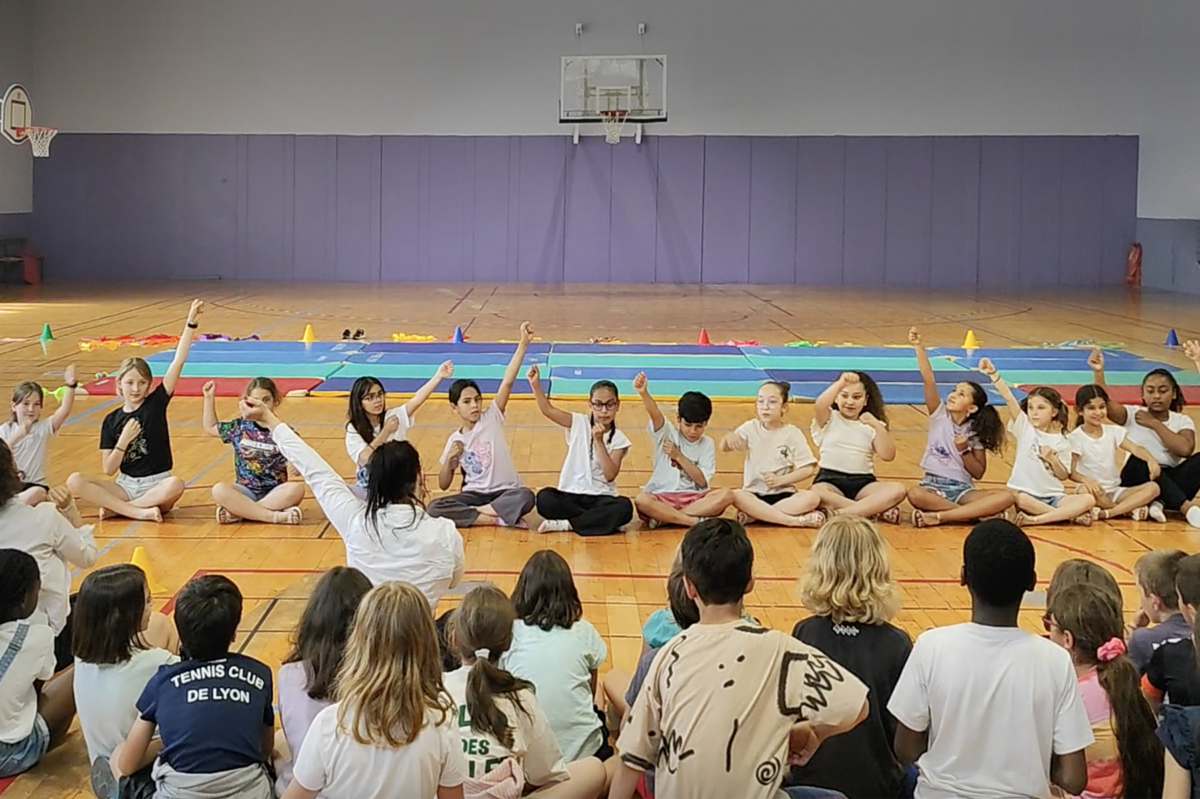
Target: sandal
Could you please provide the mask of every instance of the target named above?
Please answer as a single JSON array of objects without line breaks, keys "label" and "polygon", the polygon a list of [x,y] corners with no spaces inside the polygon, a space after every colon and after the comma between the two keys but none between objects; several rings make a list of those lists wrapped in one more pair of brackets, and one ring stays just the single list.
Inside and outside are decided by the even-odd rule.
[{"label": "sandal", "polygon": [[273,523],[287,525],[298,525],[302,522],[303,516],[301,508],[297,506],[293,506],[282,511],[275,511]]},{"label": "sandal", "polygon": [[230,512],[225,508],[221,506],[217,506],[216,511],[216,519],[219,524],[233,524],[241,521],[241,519]]}]

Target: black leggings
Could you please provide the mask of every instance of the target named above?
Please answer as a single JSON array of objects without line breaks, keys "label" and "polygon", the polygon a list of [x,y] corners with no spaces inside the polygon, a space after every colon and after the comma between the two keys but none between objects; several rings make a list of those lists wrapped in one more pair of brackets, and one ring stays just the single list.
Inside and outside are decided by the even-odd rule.
[{"label": "black leggings", "polygon": [[568,520],[573,531],[582,536],[594,536],[616,534],[619,528],[633,520],[634,504],[627,498],[621,496],[574,494],[547,487],[540,490],[536,496],[536,507],[543,519]]},{"label": "black leggings", "polygon": [[[1160,487],[1159,500],[1167,510],[1178,511],[1183,503],[1190,501],[1200,492],[1200,452],[1190,456],[1176,466],[1170,467],[1162,466],[1159,478],[1155,481]],[[1139,458],[1130,456],[1121,473],[1121,485],[1128,487],[1139,485],[1150,482],[1148,467],[1146,463]]]}]

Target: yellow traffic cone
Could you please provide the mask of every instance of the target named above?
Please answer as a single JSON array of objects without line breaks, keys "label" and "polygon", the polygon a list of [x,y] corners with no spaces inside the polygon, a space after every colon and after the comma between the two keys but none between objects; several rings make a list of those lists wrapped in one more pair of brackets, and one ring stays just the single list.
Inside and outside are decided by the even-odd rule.
[{"label": "yellow traffic cone", "polygon": [[312,324],[306,324],[301,340],[304,344],[311,344],[316,340],[315,333]]},{"label": "yellow traffic cone", "polygon": [[977,338],[973,330],[968,330],[962,346],[965,349],[976,349],[980,347],[980,343]]},{"label": "yellow traffic cone", "polygon": [[138,567],[144,572],[148,586],[152,594],[164,594],[168,593],[167,589],[155,580],[150,565],[148,555],[144,547],[139,546],[134,549],[131,559],[131,564]]}]

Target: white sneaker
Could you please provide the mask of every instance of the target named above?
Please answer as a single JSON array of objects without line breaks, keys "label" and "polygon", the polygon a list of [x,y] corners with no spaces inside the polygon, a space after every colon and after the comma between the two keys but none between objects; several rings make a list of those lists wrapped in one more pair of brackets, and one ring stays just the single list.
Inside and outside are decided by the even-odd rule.
[{"label": "white sneaker", "polygon": [[1166,518],[1163,504],[1158,501],[1153,501],[1148,508],[1148,514],[1149,518],[1157,522],[1162,523],[1166,523]]},{"label": "white sneaker", "polygon": [[542,521],[537,530],[538,533],[561,532],[570,531],[571,527],[569,521],[565,520],[553,520],[547,519]]},{"label": "white sneaker", "polygon": [[1194,505],[1186,512],[1186,520],[1189,525],[1196,528],[1200,528],[1200,507]]}]

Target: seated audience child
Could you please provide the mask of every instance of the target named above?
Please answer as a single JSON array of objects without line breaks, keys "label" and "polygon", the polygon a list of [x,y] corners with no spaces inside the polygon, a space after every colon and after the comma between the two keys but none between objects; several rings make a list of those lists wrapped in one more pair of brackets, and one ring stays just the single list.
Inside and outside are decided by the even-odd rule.
[{"label": "seated audience child", "polygon": [[1123,623],[1119,608],[1108,591],[1094,585],[1074,584],[1059,590],[1048,608],[1050,639],[1070,653],[1083,703],[1096,741],[1084,750],[1087,761],[1087,786],[1081,795],[1087,799],[1115,799],[1140,796],[1157,797],[1161,794],[1163,780],[1162,747],[1153,734],[1157,721],[1139,690],[1137,670],[1124,654]]},{"label": "seated audience child", "polygon": [[482,585],[466,593],[449,627],[453,649],[462,660],[462,667],[445,675],[446,688],[457,704],[457,724],[468,771],[463,790],[468,797],[493,797],[511,790],[512,794],[558,799],[596,799],[604,789],[607,775],[604,765],[594,756],[566,763],[534,685],[515,676],[497,665],[512,643],[516,611],[504,592],[492,585]]},{"label": "seated audience child", "polygon": [[1178,564],[1187,554],[1180,550],[1155,550],[1142,555],[1135,561],[1133,569],[1139,592],[1140,604],[1128,642],[1128,657],[1140,671],[1144,671],[1155,649],[1168,641],[1185,639],[1191,637],[1191,627],[1180,612],[1175,584]]},{"label": "seated audience child", "polygon": [[913,647],[909,635],[890,623],[900,606],[900,592],[891,577],[886,543],[873,524],[861,517],[837,515],[825,523],[817,534],[800,580],[801,603],[814,614],[794,626],[793,636],[818,649],[861,680],[870,690],[871,701],[867,719],[854,729],[823,744],[808,764],[792,770],[790,783],[834,789],[852,797],[899,797],[906,794],[906,774],[893,750],[897,722],[887,710],[887,703]]},{"label": "seated audience child", "polygon": [[315,715],[333,702],[337,674],[342,662],[346,641],[359,603],[372,587],[370,582],[358,569],[336,565],[321,576],[311,594],[295,631],[292,648],[277,672],[278,707],[281,730],[289,757],[277,761],[276,791],[282,793],[292,780],[292,758],[298,752]]},{"label": "seated audience child", "polygon": [[72,675],[69,670],[55,678],[54,634],[42,621],[32,618],[38,605],[40,580],[37,561],[27,553],[12,549],[0,549],[0,656],[0,779],[28,771],[50,750],[63,742],[75,715]]},{"label": "seated audience child", "polygon": [[867,686],[819,651],[779,631],[762,629],[741,619],[743,597],[753,588],[753,548],[741,525],[721,518],[698,523],[685,534],[682,544],[682,564],[687,593],[697,604],[700,621],[662,647],[627,718],[618,742],[621,762],[614,777],[609,799],[631,799],[642,771],[656,767],[656,796],[669,797],[737,797],[741,799],[772,799],[778,792],[788,762],[806,762],[823,738],[849,730],[868,716]]},{"label": "seated audience child", "polygon": [[181,645],[181,662],[162,666],[148,682],[137,702],[138,715],[116,760],[119,773],[133,774],[145,765],[157,729],[162,745],[151,772],[161,799],[273,799],[274,793],[268,771],[274,738],[273,684],[270,669],[258,660],[230,651],[242,616],[242,596],[236,585],[223,575],[205,575],[191,579],[177,594],[174,614]]},{"label": "seated audience child", "polygon": [[[1197,665],[1194,636],[1186,637],[1168,640],[1154,650],[1143,674],[1142,689],[1155,711],[1163,702],[1180,706],[1200,706],[1200,669]],[[1176,586],[1180,612],[1194,629],[1200,601],[1200,555],[1189,555],[1179,560],[1176,575]]]},{"label": "seated audience child", "polygon": [[14,388],[12,396],[12,417],[0,426],[0,437],[11,449],[24,486],[18,497],[27,504],[36,505],[47,500],[49,490],[46,466],[50,439],[55,437],[69,416],[75,400],[75,392],[78,386],[75,375],[75,366],[66,367],[64,375],[65,392],[55,413],[49,418],[42,419],[45,390],[36,381],[23,381]]},{"label": "seated audience child", "polygon": [[294,760],[294,778],[281,799],[394,799],[401,796],[461,799],[465,764],[455,723],[456,705],[444,688],[436,631],[430,608],[422,593],[410,584],[393,581],[376,586],[361,600],[336,679],[336,702],[317,713]]},{"label": "seated audience child", "polygon": [[961,579],[972,597],[971,621],[929,630],[919,636],[887,706],[898,723],[895,746],[900,762],[918,764],[919,776],[915,795],[920,799],[990,799],[994,797],[1049,797],[1052,783],[1077,796],[1087,785],[1085,748],[1094,741],[1069,655],[1050,641],[1019,629],[1018,616],[1024,594],[1036,585],[1034,546],[1020,528],[1005,520],[995,519],[978,523],[964,541]]},{"label": "seated audience child", "polygon": [[712,415],[712,402],[705,394],[694,391],[687,391],[679,398],[676,417],[677,425],[668,423],[657,403],[651,395],[644,372],[634,378],[633,384],[649,416],[649,428],[654,445],[653,470],[645,487],[635,498],[635,505],[646,526],[653,530],[664,523],[689,526],[705,518],[720,516],[733,502],[733,492],[729,489],[713,489],[710,484],[716,468],[714,443],[704,432]]},{"label": "seated audience child", "polygon": [[582,618],[583,608],[569,567],[563,557],[551,550],[541,550],[530,557],[518,578],[512,597],[518,618],[514,626],[511,647],[500,661],[500,667],[533,684],[566,761],[571,762],[593,755],[605,759],[611,755],[603,725],[593,703],[597,682],[597,671],[607,656],[606,645],[590,622]]},{"label": "seated audience child", "polygon": [[[153,611],[151,594],[144,571],[136,565],[122,563],[101,567],[84,577],[75,603],[71,647],[75,657],[74,682],[78,717],[91,765],[92,792],[102,799],[115,799],[122,774],[115,766],[117,753],[138,716],[137,702],[148,682],[161,666],[177,663],[178,642],[174,624],[162,614]],[[150,768],[159,751],[158,742],[152,742],[140,767],[124,779],[153,792]]]}]

